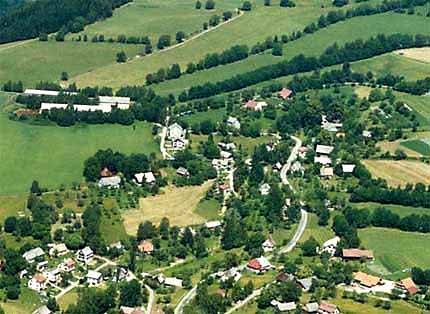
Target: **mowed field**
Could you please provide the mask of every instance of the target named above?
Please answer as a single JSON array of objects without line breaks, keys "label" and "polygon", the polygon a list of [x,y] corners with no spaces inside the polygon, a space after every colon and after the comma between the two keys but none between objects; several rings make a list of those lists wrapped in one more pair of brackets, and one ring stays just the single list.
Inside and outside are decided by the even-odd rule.
[{"label": "mowed field", "polygon": [[407,49],[399,50],[397,53],[402,56],[426,63],[430,63],[430,48],[428,47],[422,47],[424,48],[419,48]]},{"label": "mowed field", "polygon": [[363,246],[374,251],[376,266],[383,266],[389,272],[397,272],[410,267],[418,266],[424,268],[430,268],[430,260],[428,257],[430,253],[430,247],[428,244],[430,240],[430,234],[426,234],[410,232],[405,232],[394,229],[376,228],[359,229],[359,236],[362,241]]},{"label": "mowed field", "polygon": [[399,161],[391,160],[364,160],[363,163],[372,174],[375,177],[385,179],[389,185],[394,187],[406,185],[408,183],[419,183],[430,184],[430,165],[417,161],[403,160]]},{"label": "mowed field", "polygon": [[212,184],[212,181],[209,181],[200,186],[177,187],[171,186],[166,187],[163,194],[140,199],[139,204],[139,209],[128,210],[123,214],[125,230],[129,234],[135,234],[140,223],[148,220],[156,224],[160,222],[163,217],[169,218],[170,224],[181,226],[197,224],[205,222],[204,218],[195,212],[198,204]]},{"label": "mowed field", "polygon": [[84,161],[99,149],[111,148],[125,153],[140,152],[147,153],[158,152],[159,148],[151,133],[151,125],[147,123],[136,123],[135,131],[131,126],[109,125],[78,125],[73,127],[63,128],[56,126],[36,126],[9,120],[6,114],[0,112],[0,195],[11,194],[18,194],[27,191],[33,179],[38,180],[44,187],[57,188],[62,183],[70,186],[73,181],[81,182]]},{"label": "mowed field", "polygon": [[[231,11],[234,13],[237,7],[241,6],[241,1],[237,0],[217,0],[216,5],[214,10],[204,10],[204,0],[201,10],[194,9],[196,1],[192,0],[134,0],[134,1],[120,8],[115,10],[112,17],[88,26],[80,35],[87,34],[90,38],[94,35],[98,35],[102,34],[107,38],[115,38],[119,35],[123,34],[127,36],[149,36],[154,47],[160,35],[169,34],[174,41],[176,31],[183,31],[187,36],[203,29],[203,23],[208,22],[211,16],[215,14],[221,15],[225,11]],[[76,38],[77,34],[72,34],[68,38]]]},{"label": "mowed field", "polygon": [[[380,33],[389,34],[397,33],[414,34],[420,33],[424,29],[430,28],[430,19],[425,17],[391,13],[353,18],[330,26],[291,42],[284,45],[284,55],[280,57],[272,56],[270,52],[253,56],[238,62],[183,76],[176,80],[167,81],[153,86],[155,91],[165,94],[172,93],[177,94],[190,86],[209,81],[218,81],[226,79],[238,74],[247,72],[259,67],[276,63],[302,53],[306,55],[317,56],[324,52],[326,48],[335,42],[341,44],[358,39],[367,39]],[[352,68],[356,71],[367,72],[371,70],[378,74],[387,73],[391,71],[396,74],[404,75],[411,79],[423,78],[430,75],[430,66],[424,66],[419,62],[405,57],[388,54],[363,61],[353,63]],[[292,78],[287,77],[279,79],[279,81],[287,82]],[[93,72],[89,76],[98,74]],[[399,62],[399,67],[395,64]],[[82,82],[83,86],[87,82]]]},{"label": "mowed field", "polygon": [[135,45],[82,43],[68,41],[60,43],[53,41],[45,42],[41,42],[34,40],[0,46],[0,83],[10,80],[15,81],[21,80],[27,86],[33,87],[37,82],[44,81],[59,81],[61,73],[65,71],[71,76],[93,71],[100,67],[110,64],[116,63],[116,54],[121,51],[125,51],[128,57],[132,57],[142,50],[141,46]]}]

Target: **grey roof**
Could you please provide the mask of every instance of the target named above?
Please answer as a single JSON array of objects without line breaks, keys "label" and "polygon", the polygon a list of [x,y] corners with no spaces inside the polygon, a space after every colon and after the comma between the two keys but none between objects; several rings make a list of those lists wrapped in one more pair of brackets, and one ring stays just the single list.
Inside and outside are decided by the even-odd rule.
[{"label": "grey roof", "polygon": [[26,252],[22,255],[27,261],[32,260],[33,260],[38,257],[43,256],[45,254],[43,250],[39,247],[34,248]]},{"label": "grey roof", "polygon": [[317,312],[319,307],[319,304],[316,302],[311,302],[313,303],[308,303],[304,306],[304,310],[309,313]]},{"label": "grey roof", "polygon": [[307,277],[309,278],[298,279],[297,282],[302,286],[304,290],[309,290],[311,288],[312,284],[313,277]]}]

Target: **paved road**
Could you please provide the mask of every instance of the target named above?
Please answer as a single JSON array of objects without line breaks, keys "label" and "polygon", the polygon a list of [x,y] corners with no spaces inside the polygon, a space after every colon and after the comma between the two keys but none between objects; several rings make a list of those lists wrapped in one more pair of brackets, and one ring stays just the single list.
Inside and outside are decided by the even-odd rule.
[{"label": "paved road", "polygon": [[149,292],[149,296],[147,308],[146,312],[147,314],[151,314],[152,312],[152,307],[154,303],[154,291],[147,285],[145,285],[145,287],[148,291]]},{"label": "paved road", "polygon": [[[297,243],[302,236],[305,230],[307,224],[308,218],[308,213],[302,209],[301,212],[301,218],[297,229],[294,235],[287,245],[280,249],[279,253],[287,253],[291,251],[297,244]],[[296,143],[291,152],[286,164],[283,167],[281,171],[281,177],[282,183],[290,185],[287,179],[287,173],[291,166],[293,162],[297,159],[298,151],[302,144],[302,142],[298,137],[290,136]],[[198,286],[194,286],[180,301],[175,309],[174,314],[182,314],[184,306],[193,299],[196,293],[197,287]],[[231,313],[235,311],[249,302],[259,295],[264,288],[260,288],[253,291],[253,293],[226,312],[227,314]],[[246,267],[246,263],[240,266],[242,269]],[[269,259],[273,258],[273,255],[268,256]]]}]

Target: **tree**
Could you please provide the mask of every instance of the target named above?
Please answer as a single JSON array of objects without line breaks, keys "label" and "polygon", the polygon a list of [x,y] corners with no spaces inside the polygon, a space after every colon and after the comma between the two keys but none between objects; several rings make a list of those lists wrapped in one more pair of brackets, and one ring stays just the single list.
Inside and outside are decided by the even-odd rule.
[{"label": "tree", "polygon": [[196,9],[201,9],[202,5],[202,3],[198,0],[197,0],[195,6]]},{"label": "tree", "polygon": [[163,217],[160,222],[159,228],[159,232],[161,237],[163,240],[167,240],[169,237],[169,230],[170,226],[169,219],[165,217]]},{"label": "tree", "polygon": [[348,4],[348,0],[333,0],[333,5],[339,7],[341,7]]},{"label": "tree", "polygon": [[264,0],[264,5],[266,6],[270,6],[271,4],[271,0]]},{"label": "tree", "polygon": [[45,33],[40,33],[39,37],[39,41],[45,42],[48,41],[48,35]]},{"label": "tree", "polygon": [[60,310],[60,308],[55,298],[49,298],[47,302],[47,305],[48,309],[52,311],[52,312],[56,312]]},{"label": "tree", "polygon": [[69,77],[68,73],[66,72],[62,72],[61,75],[60,79],[63,81],[68,81]]},{"label": "tree", "polygon": [[319,245],[315,238],[311,236],[309,239],[304,242],[301,246],[302,251],[304,256],[316,256]]},{"label": "tree", "polygon": [[244,233],[238,217],[235,211],[231,211],[226,214],[225,220],[225,225],[222,236],[221,240],[221,244],[224,250],[228,250],[239,247],[244,244]]},{"label": "tree", "polygon": [[10,233],[14,232],[16,230],[17,224],[17,218],[14,216],[10,216],[6,218],[4,222],[4,228],[5,232]]},{"label": "tree", "polygon": [[119,52],[118,52],[116,56],[116,61],[119,63],[125,63],[127,60],[127,56],[125,52],[123,51]]},{"label": "tree", "polygon": [[283,7],[295,7],[295,3],[291,0],[281,0],[280,2],[280,6]]},{"label": "tree", "polygon": [[137,241],[141,241],[146,239],[150,239],[154,237],[156,234],[156,229],[154,225],[150,221],[146,221],[143,223],[139,224],[138,230],[137,233]]},{"label": "tree", "polygon": [[178,31],[176,34],[176,41],[179,43],[183,42],[185,38],[185,33],[182,31]]},{"label": "tree", "polygon": [[171,39],[170,35],[161,35],[159,38],[157,45],[157,48],[161,50],[171,45]]},{"label": "tree", "polygon": [[202,236],[199,235],[195,237],[194,251],[194,255],[198,258],[202,258],[207,256],[208,254],[208,253],[204,239]]},{"label": "tree", "polygon": [[207,10],[211,10],[215,8],[215,1],[213,0],[207,0],[205,4],[205,9]]},{"label": "tree", "polygon": [[39,182],[35,180],[32,183],[30,190],[31,193],[34,194],[35,194],[39,196],[42,194],[41,187],[40,189]]},{"label": "tree", "polygon": [[251,11],[252,7],[252,5],[250,1],[246,1],[244,2],[243,3],[241,9],[241,10],[246,11]]},{"label": "tree", "polygon": [[120,288],[120,305],[123,306],[134,307],[141,306],[143,300],[142,287],[140,283],[135,279],[131,281],[123,283]]},{"label": "tree", "polygon": [[278,42],[279,43],[274,43],[272,50],[272,55],[275,56],[282,56],[283,54],[282,44]]},{"label": "tree", "polygon": [[226,21],[231,19],[233,15],[234,14],[230,11],[227,11],[223,12],[223,20]]}]

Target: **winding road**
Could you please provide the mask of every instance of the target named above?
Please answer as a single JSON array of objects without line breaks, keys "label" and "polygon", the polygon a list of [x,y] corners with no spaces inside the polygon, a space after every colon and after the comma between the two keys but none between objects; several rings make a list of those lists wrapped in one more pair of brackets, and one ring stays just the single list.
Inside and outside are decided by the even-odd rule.
[{"label": "winding road", "polygon": [[[301,209],[301,217],[296,231],[291,240],[284,246],[279,250],[279,253],[287,253],[294,249],[300,239],[305,231],[308,219],[308,213],[303,209]],[[287,174],[290,168],[293,163],[297,158],[299,149],[302,145],[302,141],[298,138],[294,136],[290,137],[296,142],[285,165],[282,167],[281,174],[281,178],[282,184],[287,185],[294,191],[293,187],[289,183],[287,178]],[[192,300],[196,294],[197,288],[197,284],[184,296],[178,304],[174,312],[176,314],[182,314],[184,308],[186,304]],[[260,288],[253,291],[253,293],[243,300],[239,302],[227,311],[226,314],[230,314],[245,305],[256,297],[259,296],[264,288]],[[271,255],[267,258],[272,259],[274,255]],[[245,268],[246,264],[239,266]]]}]

